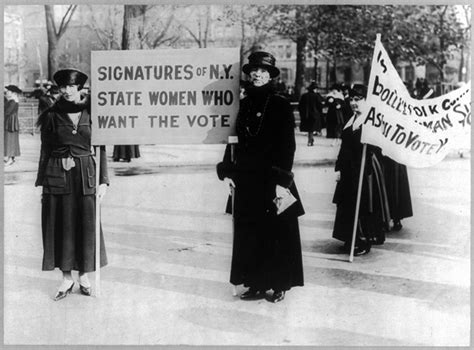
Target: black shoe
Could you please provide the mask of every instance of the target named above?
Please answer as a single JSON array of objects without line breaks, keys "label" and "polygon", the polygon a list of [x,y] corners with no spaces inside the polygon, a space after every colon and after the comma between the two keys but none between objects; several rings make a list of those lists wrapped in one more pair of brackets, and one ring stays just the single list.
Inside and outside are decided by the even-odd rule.
[{"label": "black shoe", "polygon": [[370,252],[370,246],[365,246],[361,247],[355,247],[354,254],[354,256],[359,256],[367,254]]},{"label": "black shoe", "polygon": [[384,244],[384,239],[379,237],[373,237],[369,239],[370,243],[373,245],[380,245]]},{"label": "black shoe", "polygon": [[251,288],[247,290],[247,291],[240,295],[240,299],[245,300],[253,300],[258,299],[264,297],[264,295],[265,293],[256,289]]},{"label": "black shoe", "polygon": [[58,290],[54,298],[54,301],[57,301],[62,299],[66,297],[67,295],[67,294],[71,293],[74,285],[74,284],[73,280],[72,283],[70,287],[66,290],[64,291],[60,291]]},{"label": "black shoe", "polygon": [[396,221],[398,222],[394,222],[394,225],[392,229],[394,231],[400,231],[402,228],[403,227],[400,221]]},{"label": "black shoe", "polygon": [[275,303],[279,302],[283,300],[285,296],[285,291],[275,291],[272,296],[271,298],[271,302]]},{"label": "black shoe", "polygon": [[86,296],[90,296],[91,294],[91,289],[90,285],[89,287],[82,286],[84,285],[79,285],[81,294],[85,295]]}]

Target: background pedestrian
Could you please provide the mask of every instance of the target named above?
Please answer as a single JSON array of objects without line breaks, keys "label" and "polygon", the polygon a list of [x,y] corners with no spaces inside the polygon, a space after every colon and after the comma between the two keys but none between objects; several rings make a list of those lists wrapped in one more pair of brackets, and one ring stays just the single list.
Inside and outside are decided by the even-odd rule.
[{"label": "background pedestrian", "polygon": [[20,128],[18,116],[19,104],[19,98],[23,91],[14,85],[9,85],[5,87],[4,100],[4,166],[10,166],[17,160],[14,158],[20,156],[19,132]]},{"label": "background pedestrian", "polygon": [[298,105],[298,107],[300,118],[300,131],[304,132],[308,132],[308,141],[307,146],[314,146],[314,131],[318,135],[320,135],[322,126],[321,120],[322,108],[322,103],[323,99],[321,95],[316,92],[317,85],[314,81],[310,83],[307,89],[308,91],[302,95]]}]

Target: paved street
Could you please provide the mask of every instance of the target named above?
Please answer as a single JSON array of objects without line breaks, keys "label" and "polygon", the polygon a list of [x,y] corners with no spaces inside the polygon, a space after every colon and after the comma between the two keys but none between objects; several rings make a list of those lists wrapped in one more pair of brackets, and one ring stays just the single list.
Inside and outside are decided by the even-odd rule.
[{"label": "paved street", "polygon": [[315,147],[306,147],[304,135],[298,133],[295,163],[295,179],[307,214],[300,218],[306,286],[291,289],[282,303],[274,304],[265,301],[242,301],[233,295],[228,281],[232,238],[231,217],[224,213],[228,188],[216,178],[214,165],[222,157],[223,146],[139,146],[143,156],[128,163],[110,163],[111,183],[102,206],[102,219],[109,265],[102,270],[101,298],[79,295],[77,284],[73,294],[58,302],[51,300],[60,279],[60,271],[41,272],[42,250],[40,219],[40,189],[33,186],[39,149],[38,136],[21,135],[22,155],[16,164],[6,169],[4,193],[5,210],[4,339],[6,344],[166,345],[215,345],[414,346],[468,346],[470,339],[470,153],[460,159],[455,153],[433,168],[408,170],[415,216],[403,221],[403,231],[388,233],[385,244],[374,247],[369,255],[355,258],[352,264],[340,249],[341,243],[331,238],[335,207],[331,202],[335,184],[332,163],[338,151],[327,139],[317,138]]}]

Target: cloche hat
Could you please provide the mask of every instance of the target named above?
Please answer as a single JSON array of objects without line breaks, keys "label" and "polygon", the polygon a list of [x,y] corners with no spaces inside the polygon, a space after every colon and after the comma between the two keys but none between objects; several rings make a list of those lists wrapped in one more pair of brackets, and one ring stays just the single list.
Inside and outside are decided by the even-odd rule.
[{"label": "cloche hat", "polygon": [[350,91],[349,89],[349,96],[351,97],[355,97],[366,98],[367,96],[367,90],[368,90],[366,86],[362,84],[353,84],[351,87]]},{"label": "cloche hat", "polygon": [[81,90],[88,78],[86,74],[76,69],[72,68],[64,69],[59,70],[54,74],[53,78],[58,86],[73,85],[79,85]]},{"label": "cloche hat", "polygon": [[270,73],[270,77],[273,78],[277,77],[280,73],[279,69],[275,65],[275,57],[269,53],[262,51],[256,51],[251,54],[248,58],[249,62],[242,67],[242,71],[247,74],[249,74],[252,68],[262,68],[266,69]]}]

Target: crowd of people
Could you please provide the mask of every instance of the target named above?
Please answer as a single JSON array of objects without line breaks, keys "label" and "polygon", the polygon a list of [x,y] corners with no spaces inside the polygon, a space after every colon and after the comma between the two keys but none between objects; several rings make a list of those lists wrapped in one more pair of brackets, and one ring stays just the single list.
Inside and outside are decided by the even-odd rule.
[{"label": "crowd of people", "polygon": [[[296,125],[292,107],[288,99],[280,94],[274,83],[280,72],[271,53],[259,51],[251,54],[242,68],[246,78],[242,83],[240,106],[236,122],[237,143],[227,145],[222,161],[217,164],[217,177],[229,184],[230,192],[226,211],[232,214],[234,227],[230,281],[233,285],[243,285],[249,288],[239,296],[245,301],[265,298],[274,303],[281,302],[291,288],[304,285],[302,253],[298,219],[306,213],[294,179],[293,162],[296,148],[295,135]],[[71,293],[76,282],[72,272],[76,270],[80,293],[87,296],[92,294],[88,273],[96,270],[95,253],[96,207],[105,195],[109,182],[105,147],[91,147],[91,116],[89,94],[82,91],[88,78],[86,74],[76,69],[61,69],[54,74],[54,80],[57,85],[42,97],[37,124],[41,134],[41,147],[35,186],[42,186],[41,220],[43,243],[43,256],[42,269],[48,271],[58,268],[62,273],[62,279],[53,300],[61,300]],[[353,126],[360,113],[360,102],[366,98],[367,90],[364,85],[335,85],[324,98],[316,91],[317,86],[313,81],[302,96],[299,105],[300,129],[308,133],[308,146],[314,146],[314,137],[326,129],[326,137],[340,140],[340,148],[335,165],[335,176],[337,183],[333,199],[336,210],[332,237],[343,242],[342,248],[347,252],[354,246],[354,255],[368,254],[373,244],[383,244],[387,230],[400,230],[402,219],[413,215],[406,167],[381,154],[380,148],[368,145],[366,152],[366,163],[362,164],[362,147],[359,130]],[[16,86],[7,86],[5,97],[5,124],[5,145],[9,147],[8,156],[13,158],[18,154],[15,146],[18,141],[18,94],[22,93]],[[365,166],[359,215],[355,221],[355,212],[359,173],[361,166]],[[100,268],[108,264],[102,229],[100,225]],[[120,155],[114,150],[113,160],[132,158],[130,154]],[[100,157],[100,166],[97,170],[93,155]],[[353,240],[353,224],[356,223],[356,234]]]}]

